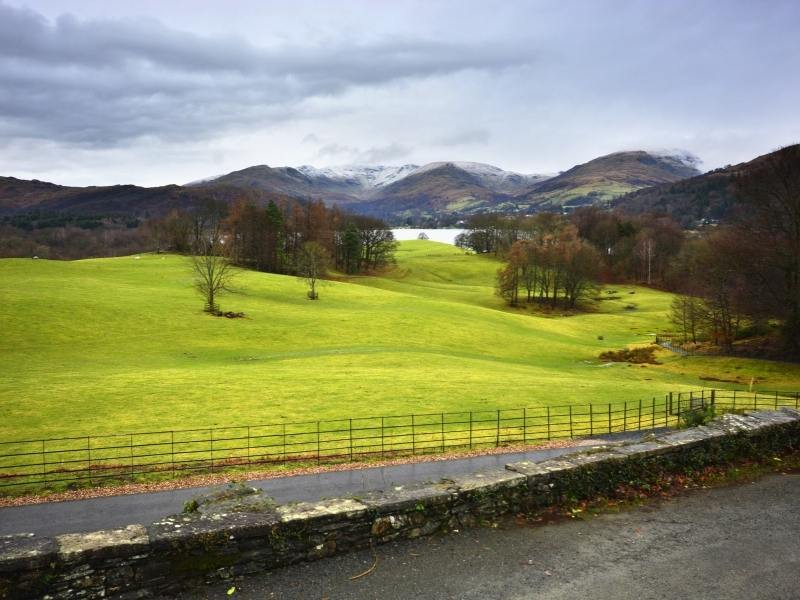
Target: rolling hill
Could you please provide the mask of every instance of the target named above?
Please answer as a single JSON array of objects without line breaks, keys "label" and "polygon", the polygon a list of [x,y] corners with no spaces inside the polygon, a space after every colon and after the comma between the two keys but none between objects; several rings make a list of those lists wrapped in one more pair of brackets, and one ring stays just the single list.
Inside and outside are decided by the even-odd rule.
[{"label": "rolling hill", "polygon": [[653,339],[650,333],[665,327],[671,294],[645,288],[614,286],[619,295],[600,301],[593,312],[562,318],[506,308],[493,291],[498,262],[487,256],[468,255],[453,246],[424,241],[401,242],[396,268],[382,275],[326,282],[318,302],[307,301],[304,283],[287,276],[240,270],[230,293],[219,298],[224,310],[245,311],[245,319],[217,319],[204,313],[185,256],[151,254],[67,262],[23,259],[0,259],[0,280],[4,285],[4,300],[0,307],[0,415],[0,437],[7,440],[57,436],[341,418],[381,414],[431,413],[637,400],[674,390],[696,389],[711,375],[724,379],[758,377],[766,388],[796,389],[800,376],[797,366],[736,358],[695,358],[689,362],[663,350],[660,365],[633,368],[621,363],[603,365],[599,352]]}]

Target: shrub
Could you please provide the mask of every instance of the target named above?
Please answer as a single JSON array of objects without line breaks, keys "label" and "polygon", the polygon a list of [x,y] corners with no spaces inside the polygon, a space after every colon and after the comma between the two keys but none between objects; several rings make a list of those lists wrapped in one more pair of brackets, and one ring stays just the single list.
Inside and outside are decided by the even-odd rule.
[{"label": "shrub", "polygon": [[680,416],[681,427],[686,428],[691,427],[695,427],[709,423],[716,415],[715,407],[712,405],[708,405],[703,407],[686,411],[681,413]]},{"label": "shrub", "polygon": [[628,349],[628,348],[616,351],[607,351],[600,354],[600,359],[609,362],[626,362],[634,364],[642,364],[646,363],[653,364],[661,364],[655,359],[654,352],[656,347],[650,346]]}]

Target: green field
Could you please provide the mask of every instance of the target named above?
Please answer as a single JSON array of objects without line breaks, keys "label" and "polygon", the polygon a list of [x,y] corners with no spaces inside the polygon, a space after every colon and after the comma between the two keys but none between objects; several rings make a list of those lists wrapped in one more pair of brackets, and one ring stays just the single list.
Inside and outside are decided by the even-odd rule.
[{"label": "green field", "polygon": [[14,259],[0,260],[0,353],[0,440],[380,415],[636,400],[674,391],[735,385],[704,380],[700,376],[747,383],[755,376],[758,389],[800,389],[800,369],[795,365],[738,359],[704,358],[681,359],[662,351],[659,366],[604,365],[596,358],[601,351],[649,341],[652,333],[665,327],[670,295],[642,288],[614,285],[603,292],[614,299],[598,302],[592,314],[537,316],[531,311],[506,309],[493,294],[493,277],[499,263],[443,244],[417,241],[401,243],[396,267],[382,277],[360,277],[325,284],[318,302],[306,300],[304,284],[292,277],[240,271],[232,292],[220,298],[223,310],[245,311],[247,319],[215,318],[202,313],[202,300],[193,289],[187,259],[173,254],[66,262]]}]

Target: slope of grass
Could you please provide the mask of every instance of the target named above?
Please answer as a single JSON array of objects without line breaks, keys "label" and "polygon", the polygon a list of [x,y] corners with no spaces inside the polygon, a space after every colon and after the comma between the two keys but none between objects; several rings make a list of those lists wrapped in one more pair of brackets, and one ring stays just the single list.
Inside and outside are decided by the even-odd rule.
[{"label": "slope of grass", "polygon": [[487,257],[466,255],[454,247],[416,240],[401,244],[397,267],[381,277],[362,277],[324,285],[319,302],[307,301],[303,284],[294,278],[243,271],[236,278],[233,293],[221,297],[222,309],[246,312],[247,319],[214,318],[202,313],[202,300],[194,290],[186,258],[160,255],[65,262],[14,259],[0,260],[0,354],[0,440],[116,432],[158,430],[360,416],[630,400],[703,386],[700,376],[725,377],[726,371],[760,379],[760,388],[800,388],[800,369],[794,366],[735,359],[682,359],[660,352],[661,366],[602,365],[597,358],[599,352],[650,339],[648,334],[664,326],[670,295],[640,288],[616,287],[593,313],[561,318],[505,309],[493,293],[493,279],[498,263]]}]

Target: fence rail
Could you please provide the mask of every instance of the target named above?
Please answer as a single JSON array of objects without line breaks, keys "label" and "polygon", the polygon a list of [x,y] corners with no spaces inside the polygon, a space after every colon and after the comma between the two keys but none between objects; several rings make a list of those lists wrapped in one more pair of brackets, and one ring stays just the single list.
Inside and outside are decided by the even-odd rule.
[{"label": "fence rail", "polygon": [[69,437],[0,442],[0,494],[33,492],[43,490],[151,480],[228,470],[261,471],[286,465],[329,464],[512,445],[534,445],[542,442],[675,426],[683,413],[712,405],[719,411],[800,406],[800,392],[748,392],[708,389],[670,394],[657,398],[626,402],[352,418],[257,425]]}]

